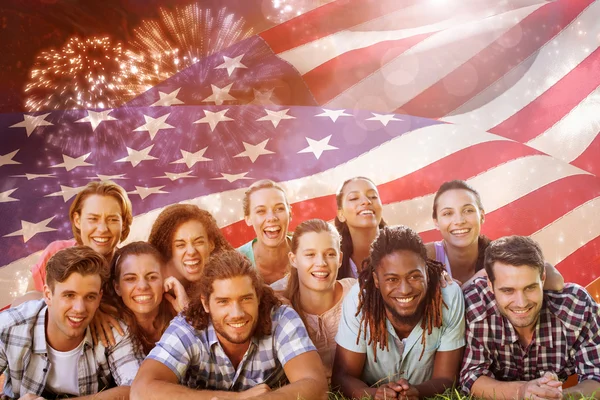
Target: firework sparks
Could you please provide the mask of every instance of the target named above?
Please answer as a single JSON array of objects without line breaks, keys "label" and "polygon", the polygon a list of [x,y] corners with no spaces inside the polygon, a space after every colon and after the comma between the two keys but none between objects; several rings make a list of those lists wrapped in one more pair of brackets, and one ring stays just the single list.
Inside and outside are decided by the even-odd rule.
[{"label": "firework sparks", "polygon": [[272,0],[266,3],[268,5],[263,8],[263,12],[266,18],[276,23],[282,23],[298,16],[325,4],[332,2],[334,0]]},{"label": "firework sparks", "polygon": [[30,111],[36,111],[56,109],[101,108],[117,107],[135,94],[126,89],[124,77],[120,75],[121,65],[127,62],[127,57],[121,43],[115,42],[108,36],[83,39],[76,37],[70,38],[62,48],[43,51],[35,59],[28,82],[25,87],[26,100],[25,107]]},{"label": "firework sparks", "polygon": [[177,7],[173,11],[160,8],[160,20],[145,20],[139,27],[134,30],[134,38],[130,44],[132,50],[128,52],[129,59],[122,66],[122,81],[136,80],[134,84],[127,88],[132,92],[141,93],[197,62],[203,57],[213,54],[241,40],[248,38],[254,34],[253,28],[249,27],[244,18],[235,15],[223,7],[216,11],[211,9],[204,9],[196,3],[183,7]]}]

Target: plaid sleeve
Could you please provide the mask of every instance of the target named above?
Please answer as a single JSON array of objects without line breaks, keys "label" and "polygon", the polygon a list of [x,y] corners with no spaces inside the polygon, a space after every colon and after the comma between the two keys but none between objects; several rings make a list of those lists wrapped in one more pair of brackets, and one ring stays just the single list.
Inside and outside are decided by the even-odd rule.
[{"label": "plaid sleeve", "polygon": [[461,288],[456,284],[452,284],[442,289],[444,300],[447,304],[448,308],[443,307],[443,325],[440,345],[437,351],[452,351],[465,346],[465,323],[464,300]]},{"label": "plaid sleeve", "polygon": [[273,319],[274,325],[273,336],[277,357],[283,367],[290,360],[299,355],[307,352],[316,350],[300,317],[294,309],[288,306],[281,306],[273,313]]},{"label": "plaid sleeve", "polygon": [[579,382],[587,380],[594,380],[600,382],[600,307],[582,287],[578,292],[579,300],[573,311],[577,312],[578,307],[583,322],[583,326],[575,346],[575,356],[577,372]]},{"label": "plaid sleeve", "polygon": [[357,353],[367,353],[367,348],[366,343],[362,332],[357,345],[357,340],[360,324],[360,315],[355,317],[358,305],[358,297],[359,285],[357,282],[351,289],[344,299],[342,305],[342,314],[340,320],[338,331],[335,338],[337,344],[347,349]]},{"label": "plaid sleeve", "polygon": [[460,380],[461,388],[464,393],[470,393],[473,383],[481,376],[487,376],[493,378],[495,377],[491,370],[491,355],[489,339],[487,320],[481,316],[485,307],[483,303],[482,296],[476,284],[471,284],[466,289],[464,293],[466,313],[466,346],[460,376]]},{"label": "plaid sleeve", "polygon": [[117,344],[108,348],[107,358],[111,374],[118,386],[130,386],[136,375],[142,361],[138,352],[134,351],[134,347],[127,326],[123,323],[120,324],[126,335],[122,337],[113,327],[113,334]]},{"label": "plaid sleeve", "polygon": [[195,337],[193,329],[180,314],[172,320],[170,324],[153,350],[148,354],[147,359],[152,359],[162,363],[170,369],[177,377],[180,383],[181,383],[185,376],[188,368],[195,359],[193,348],[193,344],[197,341]]}]

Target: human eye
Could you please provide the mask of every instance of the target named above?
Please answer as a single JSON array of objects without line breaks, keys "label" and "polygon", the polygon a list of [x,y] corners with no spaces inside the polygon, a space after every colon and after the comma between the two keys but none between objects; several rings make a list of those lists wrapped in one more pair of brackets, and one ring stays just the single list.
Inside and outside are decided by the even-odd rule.
[{"label": "human eye", "polygon": [[387,282],[393,283],[398,281],[398,278],[394,277],[389,277],[384,280]]},{"label": "human eye", "polygon": [[315,255],[315,253],[313,252],[308,252],[304,253],[304,256],[307,257],[314,257]]},{"label": "human eye", "polygon": [[68,299],[73,299],[75,297],[73,293],[64,293],[63,296],[64,297]]},{"label": "human eye", "polygon": [[504,294],[511,294],[513,293],[513,289],[504,288],[500,291]]},{"label": "human eye", "polygon": [[93,216],[89,216],[87,219],[88,221],[93,222],[97,221],[98,219],[98,218]]},{"label": "human eye", "polygon": [[97,299],[97,295],[93,294],[89,295],[87,297],[88,302],[89,301],[95,301]]}]

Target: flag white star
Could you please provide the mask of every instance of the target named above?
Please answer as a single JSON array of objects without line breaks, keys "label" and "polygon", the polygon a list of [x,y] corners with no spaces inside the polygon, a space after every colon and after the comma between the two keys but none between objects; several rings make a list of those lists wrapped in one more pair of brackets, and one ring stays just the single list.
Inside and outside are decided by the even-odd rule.
[{"label": "flag white star", "polygon": [[259,156],[264,155],[270,154],[274,154],[274,152],[266,149],[265,148],[269,140],[270,139],[266,139],[266,140],[256,145],[252,145],[245,142],[243,142],[244,148],[245,146],[245,151],[234,156],[235,157],[249,157],[253,164]]},{"label": "flag white star", "polygon": [[130,162],[132,165],[132,167],[135,167],[143,161],[150,160],[156,160],[157,158],[153,156],[149,155],[149,153],[152,149],[154,145],[151,145],[141,150],[137,150],[126,147],[128,156],[115,161],[118,162]]},{"label": "flag white star", "polygon": [[10,177],[24,177],[28,179],[26,180],[32,180],[40,178],[55,178],[57,177],[53,174],[29,174],[27,173],[23,175],[13,175]]},{"label": "flag white star", "polygon": [[60,185],[61,191],[49,194],[44,197],[57,197],[62,196],[65,203],[70,199],[81,191],[85,188],[85,186],[77,187],[72,187]]},{"label": "flag white star", "polygon": [[21,220],[22,229],[6,235],[3,237],[22,236],[25,243],[37,234],[41,233],[46,232],[56,231],[58,229],[51,228],[47,226],[55,217],[52,217],[37,223],[28,222],[28,221]]},{"label": "flag white star", "polygon": [[220,66],[215,67],[215,69],[221,69],[226,68],[229,76],[233,73],[236,68],[246,68],[248,67],[241,63],[241,59],[243,58],[244,54],[241,55],[234,58],[231,58],[223,55],[224,63],[219,65]]},{"label": "flag white star", "polygon": [[176,98],[181,88],[179,88],[169,93],[160,92],[159,90],[159,96],[161,98],[150,106],[169,106],[181,104],[184,104],[184,102]]},{"label": "flag white star", "polygon": [[0,167],[5,166],[3,165],[20,164],[22,163],[13,160],[12,158],[17,154],[19,150],[16,150],[12,152],[4,155],[0,155]]},{"label": "flag white star", "polygon": [[263,92],[260,91],[253,88],[254,98],[250,103],[250,104],[271,105],[275,105],[275,103],[271,100],[272,94],[273,96],[274,89],[267,90]]},{"label": "flag white star", "polygon": [[339,117],[344,116],[353,116],[350,114],[345,113],[345,110],[337,110],[323,109],[324,112],[315,116],[325,117],[329,117],[334,122],[336,122]]},{"label": "flag white star", "polygon": [[170,113],[168,113],[160,117],[156,118],[145,115],[143,115],[146,123],[141,126],[137,127],[134,131],[148,131],[150,135],[151,140],[153,140],[159,130],[164,129],[173,129],[173,126],[165,122],[168,117],[169,117]]},{"label": "flag white star", "polygon": [[246,175],[250,172],[242,172],[244,173],[235,174],[231,174],[221,173],[222,177],[216,178],[212,178],[212,180],[226,180],[231,183],[240,180],[255,179],[250,177],[246,177]]},{"label": "flag white star", "polygon": [[144,187],[136,186],[135,185],[136,190],[127,193],[130,194],[138,194],[141,198],[142,200],[153,194],[163,194],[170,193],[165,191],[160,190],[166,186],[151,187],[149,188]]},{"label": "flag white star", "polygon": [[329,145],[329,141],[332,135],[330,135],[318,141],[307,137],[305,137],[309,145],[308,147],[299,151],[298,153],[313,153],[318,160],[323,152],[329,150],[335,150],[339,148]]},{"label": "flag white star", "polygon": [[0,192],[0,203],[4,203],[9,202],[19,201],[19,199],[13,198],[9,196],[13,193],[13,192],[17,190],[17,188],[2,192]]},{"label": "flag white star", "polygon": [[96,173],[96,177],[93,177],[88,177],[88,179],[97,179],[95,178],[97,177],[99,179],[102,181],[111,180],[111,181],[123,179],[130,179],[125,177],[126,174],[108,175],[97,174]]},{"label": "flag white star", "polygon": [[185,163],[189,169],[198,162],[210,161],[213,159],[205,158],[204,155],[208,147],[206,147],[194,153],[189,152],[184,150],[180,150],[182,155],[182,158],[170,163],[172,164],[176,164]]},{"label": "flag white star", "polygon": [[212,93],[213,94],[201,101],[204,102],[213,102],[217,105],[222,105],[224,101],[238,100],[229,94],[229,90],[231,90],[233,83],[228,85],[223,88],[220,88],[216,86],[211,84]]},{"label": "flag white star", "polygon": [[88,163],[84,161],[91,155],[91,152],[75,158],[73,158],[67,155],[63,154],[63,163],[57,164],[49,167],[52,168],[57,168],[64,167],[68,172],[78,167],[87,166],[92,166],[93,164]]},{"label": "flag white star", "polygon": [[55,125],[45,120],[45,119],[50,113],[45,114],[36,116],[28,115],[24,115],[24,121],[18,123],[9,127],[13,128],[24,127],[26,128],[28,138],[34,130],[39,126],[50,126]]},{"label": "flag white star", "polygon": [[225,114],[229,109],[225,109],[217,112],[212,112],[204,109],[205,117],[194,122],[195,124],[204,123],[208,123],[213,132],[215,128],[219,122],[233,121],[233,119],[225,116]]},{"label": "flag white star", "polygon": [[173,181],[184,178],[195,178],[196,176],[189,175],[194,172],[191,170],[181,173],[175,173],[165,172],[165,176],[154,177],[159,179],[164,178],[171,179],[169,180]]},{"label": "flag white star", "polygon": [[91,123],[92,130],[95,131],[99,124],[104,121],[112,121],[118,119],[108,115],[114,110],[107,110],[99,112],[94,111],[90,110],[87,110],[88,116],[74,122],[79,123],[83,123],[87,122]]},{"label": "flag white star", "polygon": [[391,121],[404,121],[401,119],[397,119],[395,118],[395,114],[380,114],[371,112],[375,116],[367,119],[365,120],[370,121],[378,121],[382,123],[385,127]]},{"label": "flag white star", "polygon": [[290,109],[286,109],[278,111],[274,111],[266,109],[265,110],[267,114],[267,115],[260,118],[255,121],[271,121],[274,127],[276,128],[281,120],[284,119],[294,119],[297,118],[290,115],[286,115],[289,110]]}]

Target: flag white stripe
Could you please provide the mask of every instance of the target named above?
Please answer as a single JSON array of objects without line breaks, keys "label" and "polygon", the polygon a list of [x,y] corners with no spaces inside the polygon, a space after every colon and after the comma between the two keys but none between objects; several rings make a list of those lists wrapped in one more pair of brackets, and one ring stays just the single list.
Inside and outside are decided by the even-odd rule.
[{"label": "flag white stripe", "polygon": [[538,242],[542,247],[545,259],[552,264],[555,265],[562,261],[583,246],[600,235],[600,224],[598,224],[598,218],[600,207],[600,197],[597,197],[572,210],[550,224],[531,235],[532,239]]},{"label": "flag white stripe", "polygon": [[[411,48],[385,65],[377,71],[341,93],[324,106],[330,108],[347,108],[354,107],[357,101],[362,98],[361,108],[371,108],[389,112],[397,109],[431,86],[476,55],[529,15],[543,5],[533,5],[482,20],[464,24],[434,34]],[[364,103],[364,97],[376,92],[379,97],[373,99],[377,104],[370,105]]]},{"label": "flag white stripe", "polygon": [[[543,186],[563,178],[570,176],[590,173],[546,155],[534,155],[519,158],[497,166],[467,180],[480,194],[486,212],[490,213],[527,195]],[[404,224],[420,232],[428,231],[435,228],[431,215],[432,211],[433,200],[435,192],[426,196],[384,205],[384,215],[387,222],[391,224]]]},{"label": "flag white stripe", "polygon": [[[444,121],[461,124],[467,123],[481,130],[488,130],[511,117],[559,81],[594,51],[599,47],[600,27],[598,20],[600,13],[600,2],[594,2],[589,6],[552,40],[543,45],[536,53],[521,64],[531,64],[526,71],[518,66],[501,78],[515,83],[500,94],[496,93],[497,87],[492,85],[443,119]],[[479,104],[478,97],[482,97],[492,99],[485,104],[476,107],[472,104]]]},{"label": "flag white stripe", "polygon": [[[291,63],[302,74],[306,73],[328,61],[347,52],[371,46],[386,41],[397,40],[422,34],[441,31],[476,21],[481,21],[487,18],[509,11],[515,6],[507,3],[498,3],[487,8],[473,12],[463,5],[463,10],[454,10],[451,18],[428,24],[420,24],[416,28],[396,29],[387,29],[400,27],[413,26],[416,21],[422,22],[430,20],[434,17],[438,19],[436,14],[431,10],[431,6],[425,2],[420,3],[342,31],[335,33],[278,54],[279,57]],[[525,1],[519,6],[526,7],[535,4],[541,6],[540,1]],[[447,11],[442,12],[447,16]]]},{"label": "flag white stripe", "polygon": [[571,162],[581,155],[595,139],[600,131],[600,85],[565,116],[552,127],[537,137],[531,140],[526,144],[530,146],[566,162]]}]

